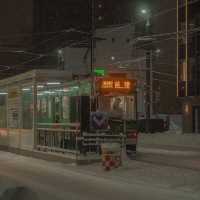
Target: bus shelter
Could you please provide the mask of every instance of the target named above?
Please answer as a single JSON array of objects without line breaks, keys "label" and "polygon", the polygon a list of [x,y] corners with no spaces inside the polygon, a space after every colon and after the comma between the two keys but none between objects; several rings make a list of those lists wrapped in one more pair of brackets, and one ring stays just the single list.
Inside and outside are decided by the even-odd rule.
[{"label": "bus shelter", "polygon": [[[102,141],[121,140],[121,134],[124,131],[115,131],[109,127],[103,129],[95,130],[91,128],[91,113],[100,111],[108,114],[117,115],[116,109],[122,112],[124,116],[122,120],[134,120],[136,117],[136,103],[135,94],[133,90],[133,82],[126,79],[115,80],[105,79],[101,79],[101,82],[95,82],[95,96],[91,97],[91,79],[81,74],[78,78],[67,71],[41,70],[35,70],[9,78],[0,81],[0,147],[19,152],[27,151],[32,152],[36,150],[61,155],[70,155],[75,159],[84,159],[91,153],[96,154],[100,154],[99,146]],[[110,88],[112,83],[114,88]],[[113,94],[109,92],[115,90]],[[116,111],[111,111],[113,107]],[[120,127],[118,123],[116,127]]]},{"label": "bus shelter", "polygon": [[[79,131],[79,116],[76,100],[78,96],[86,95],[89,96],[90,90],[90,85],[88,80],[86,79],[82,81],[73,80],[73,75],[66,71],[42,70],[35,70],[0,81],[0,147],[9,148],[13,150],[26,150],[31,151],[35,149],[47,148],[51,148],[52,140],[48,136],[42,137],[42,132],[48,133],[49,132],[53,133],[60,132],[65,132],[69,129],[73,132]],[[59,152],[60,145],[56,148]]]}]

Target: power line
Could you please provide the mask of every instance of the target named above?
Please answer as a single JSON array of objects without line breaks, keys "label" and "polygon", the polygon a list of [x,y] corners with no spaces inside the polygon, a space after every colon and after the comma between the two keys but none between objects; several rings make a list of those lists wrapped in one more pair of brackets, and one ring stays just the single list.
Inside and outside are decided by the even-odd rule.
[{"label": "power line", "polygon": [[[151,38],[151,36],[153,37],[157,37],[168,36],[176,34],[176,32],[172,32],[170,33],[156,34],[150,35]],[[3,52],[18,53],[24,53],[31,54],[35,54],[37,53],[28,52],[30,51],[17,50],[13,51],[15,50],[10,50],[9,52],[8,50]],[[33,47],[31,48],[34,48],[41,45],[53,40],[57,38],[57,36],[55,36],[55,37],[45,40]],[[176,37],[168,37],[170,38],[166,38],[155,41],[151,41],[151,43],[159,43],[167,40],[176,39]],[[195,34],[196,32],[200,31],[200,27],[197,27],[189,31],[190,35],[192,34]],[[80,43],[85,42],[89,40],[87,39],[80,41],[72,43],[73,44],[69,44],[69,46],[72,46],[78,44],[82,44]],[[136,47],[141,48],[150,45],[148,44],[144,44]],[[179,32],[182,33],[182,31]],[[192,37],[191,35],[190,37]],[[118,51],[117,49],[116,51]],[[2,52],[1,50],[0,52]],[[69,31],[70,33],[70,30]]]},{"label": "power line", "polygon": [[69,29],[65,29],[56,31],[45,32],[29,33],[23,33],[8,35],[0,35],[0,40],[1,38],[4,39],[8,38],[8,39],[12,38],[16,39],[14,38],[25,37],[38,37],[44,35],[52,35],[59,34],[68,33],[69,31],[83,34],[88,35],[91,33],[84,31],[73,28],[67,28]]},{"label": "power line", "polygon": [[[29,34],[28,35],[33,36],[32,35],[38,36],[48,34],[46,35],[51,34],[66,33],[66,31],[69,32],[74,32],[72,31],[83,33],[89,35],[87,34],[91,34],[89,32],[85,32],[74,29],[67,29],[69,30],[64,29],[64,30],[49,32],[35,33]],[[172,32],[170,33],[153,34],[152,33],[152,37],[164,37],[174,35],[178,33],[176,32]],[[157,14],[152,16],[152,18],[160,16],[172,11],[172,10],[176,10],[176,8],[171,8],[173,9],[168,9],[160,12]],[[156,41],[152,41],[155,42],[161,42],[166,40],[175,39],[174,37],[170,37],[162,40]],[[57,38],[57,36],[54,38],[54,37],[41,42],[42,44],[53,40],[54,39]],[[129,25],[134,25],[130,23],[120,27],[114,30],[118,30],[124,27],[131,26]],[[190,31],[193,33],[195,31],[199,31],[199,28],[196,28]],[[200,0],[194,0],[189,3],[192,4],[197,2]],[[26,34],[20,34],[20,35],[16,35],[17,37],[21,35],[21,36],[25,36]],[[43,55],[38,57],[35,59],[40,59]],[[140,21],[136,22],[134,23],[136,24],[142,22]],[[11,37],[11,35],[9,36],[5,36],[7,37]],[[103,33],[107,33],[109,32],[105,32]],[[0,36],[0,37],[4,37],[2,36]],[[40,45],[42,45],[41,44],[37,44]],[[146,47],[148,45],[147,43]],[[182,6],[184,6],[183,4]],[[14,37],[13,35],[12,37]]]},{"label": "power line", "polygon": [[176,85],[176,82],[169,81],[163,80],[156,78],[152,79],[156,81],[157,81],[168,84],[175,85]]},{"label": "power line", "polygon": [[[23,62],[19,63],[18,64],[9,66],[5,65],[0,65],[0,67],[2,66],[7,68],[4,70],[0,70],[0,72],[7,71],[14,68],[18,67],[23,66],[26,64],[30,63],[34,61],[36,61],[48,56],[48,54],[40,54],[34,53],[27,51],[29,52],[25,51],[21,51],[21,53],[27,53],[33,55],[37,56],[36,57],[29,59]],[[70,45],[77,44],[77,42],[73,42],[75,43],[71,43]],[[19,54],[19,51],[18,52]]]},{"label": "power line", "polygon": [[[78,32],[82,34],[90,35],[90,32],[87,32],[79,30],[72,28],[68,29],[65,29],[57,31],[47,32],[36,33],[24,34],[10,35],[4,36],[0,36],[0,38],[2,37],[7,38],[11,37],[28,36],[37,36],[53,34],[65,33],[74,32]],[[102,33],[100,34],[103,34],[118,30],[119,30],[128,26],[136,25],[136,24],[144,21],[145,20],[142,20],[138,21],[133,24],[132,23],[124,25],[120,27],[118,27],[110,31]],[[160,16],[170,12],[177,9],[178,8],[170,8],[172,9],[167,9],[160,12],[158,12],[158,14],[152,16],[151,18],[159,17]],[[172,33],[167,33],[155,34],[149,35],[152,37],[161,37],[173,35],[177,34],[177,32],[170,32]],[[43,43],[46,43],[53,40],[54,38],[50,39],[48,39],[44,41],[41,42],[38,46]],[[194,0],[190,2],[189,3],[189,4],[193,4],[199,1],[200,0]],[[180,7],[186,6],[185,5],[185,4],[180,5]],[[195,28],[194,31],[196,30],[200,30]],[[58,36],[54,37],[57,38],[57,37]]]},{"label": "power line", "polygon": [[152,73],[161,75],[168,76],[174,78],[176,78],[176,74],[167,73],[158,71],[152,70]]},{"label": "power line", "polygon": [[[112,65],[120,64],[127,63],[125,64],[129,63],[138,62],[146,60],[147,59],[143,57],[143,58],[129,60],[119,61],[115,63],[112,63]],[[40,56],[34,59],[32,59],[27,61],[28,63],[38,59],[40,59],[45,56],[47,55],[44,54],[36,54],[34,55],[38,55]],[[87,40],[83,40],[83,41],[73,43],[70,45],[81,43],[79,42],[89,41]],[[175,39],[174,37],[172,38],[166,38],[161,41],[166,40]],[[50,38],[52,39],[49,39],[45,41],[43,41],[44,43],[52,40],[53,39],[55,38]],[[150,44],[145,44],[147,45],[140,46],[140,48],[148,45]],[[27,63],[21,63],[18,65],[22,65]],[[153,41],[156,42],[162,42],[160,41]],[[33,53],[30,52],[26,52],[31,54]],[[198,31],[200,29],[199,27]],[[168,33],[167,33],[168,35],[170,34]],[[197,30],[196,28],[195,30]],[[192,29],[191,31],[193,31]]]},{"label": "power line", "polygon": [[[122,29],[127,27],[131,27],[129,26],[133,27],[133,26],[143,22],[147,20],[146,19],[142,19],[137,21],[136,22],[123,25],[112,30],[110,30],[106,32],[102,33],[103,34],[110,33],[121,30]],[[154,15],[150,17],[151,19],[159,17],[173,11],[176,11],[177,9],[177,7],[174,7],[169,9],[163,10]],[[191,5],[196,3],[200,1],[200,0],[194,0],[192,1],[191,1],[187,4]],[[178,7],[181,8],[185,6],[185,2],[184,4],[182,4]]]},{"label": "power line", "polygon": [[[50,35],[64,33],[69,31],[67,30],[71,29],[72,33],[73,31],[79,33],[77,32],[88,35],[92,34],[89,32],[91,31],[85,31],[79,30],[75,28],[67,28],[69,29],[65,29],[54,31],[41,32],[33,33],[22,33],[10,35],[0,35],[0,38],[4,38],[2,39],[8,38],[25,37],[35,37],[43,35]],[[107,33],[114,32],[127,27],[135,25],[144,21],[146,20],[144,19],[140,20],[139,20],[133,23],[129,23],[123,24],[114,28],[111,30],[104,32],[105,34]],[[169,9],[163,10],[152,16],[150,17],[153,18],[159,17],[168,13],[172,11],[174,11],[178,9],[175,7]],[[200,1],[200,0],[194,0],[187,3],[190,5]],[[185,4],[181,4],[183,5],[180,5],[180,8],[185,6]],[[103,29],[108,29],[108,27],[107,27]]]}]

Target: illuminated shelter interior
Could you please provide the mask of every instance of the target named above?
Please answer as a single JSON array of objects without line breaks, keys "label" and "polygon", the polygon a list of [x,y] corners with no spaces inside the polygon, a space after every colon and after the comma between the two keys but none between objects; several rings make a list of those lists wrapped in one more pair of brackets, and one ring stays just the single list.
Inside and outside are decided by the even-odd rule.
[{"label": "illuminated shelter interior", "polygon": [[2,132],[5,137],[6,144],[9,143],[10,147],[32,150],[36,145],[36,139],[37,129],[40,125],[43,127],[53,127],[54,123],[61,123],[69,124],[78,122],[79,118],[76,106],[76,97],[79,96],[84,95],[88,96],[90,92],[90,84],[88,80],[78,81],[72,81],[72,75],[68,72],[49,70],[35,70],[0,81],[0,136]]}]

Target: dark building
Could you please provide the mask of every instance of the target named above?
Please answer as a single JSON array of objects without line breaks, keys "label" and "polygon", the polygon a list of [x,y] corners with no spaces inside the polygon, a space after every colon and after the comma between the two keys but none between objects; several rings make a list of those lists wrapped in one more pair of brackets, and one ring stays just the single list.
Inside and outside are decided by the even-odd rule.
[{"label": "dark building", "polygon": [[[61,0],[57,1],[51,0],[34,0],[34,32],[52,32],[52,34],[44,35],[37,39],[37,41],[42,41],[43,39],[47,39],[47,43],[43,42],[38,44],[34,49],[40,51],[46,49],[47,52],[50,49],[60,48],[68,46],[76,47],[85,47],[89,46],[90,38],[88,37],[91,31],[92,27],[92,23],[94,23],[95,29],[102,28],[108,26],[115,26],[126,23],[130,22],[130,17],[129,12],[127,12],[129,3],[133,0],[123,0],[125,1],[117,0],[76,0]],[[68,32],[71,28],[74,31]]]},{"label": "dark building", "polygon": [[42,32],[35,32],[35,28],[36,14],[34,9],[36,4],[34,0],[8,0],[1,3],[0,9],[1,13],[0,26],[1,26],[0,33],[0,68],[1,66],[0,74],[0,78],[4,78],[10,76],[30,70],[34,68],[46,67],[44,60],[50,60],[52,61],[47,63],[49,68],[55,68],[57,58],[46,54],[46,55],[37,54],[36,52],[32,52],[33,46],[35,45],[37,46],[36,42],[36,38],[41,38]]},{"label": "dark building", "polygon": [[[67,46],[74,48],[84,48],[86,49],[90,47],[90,38],[91,22],[91,4],[92,0],[22,0],[8,0],[2,4],[0,9],[3,17],[0,20],[1,29],[0,34],[1,49],[0,58],[1,71],[0,78],[23,72],[35,68],[62,68],[60,61],[59,50]],[[95,24],[96,28],[100,28],[113,27],[132,22],[139,21],[139,27],[143,27],[144,23],[141,22],[141,15],[138,20],[136,16],[142,8],[149,8],[152,13],[153,34],[158,34],[166,32],[174,32],[176,28],[176,21],[174,19],[175,11],[167,14],[156,16],[158,13],[175,7],[175,1],[151,0],[153,1],[145,0],[94,0],[95,16]],[[156,94],[160,93],[158,101],[155,106],[157,113],[175,113],[177,109],[175,100],[176,93],[175,88],[176,80],[165,74],[171,73],[175,75],[176,71],[175,60],[176,49],[174,40],[163,40],[163,38],[157,38],[161,43],[155,43],[154,47],[161,50],[159,58],[155,52],[154,72],[154,79],[155,86],[159,86],[158,88],[154,87]],[[125,42],[130,41],[130,38],[124,38]],[[134,55],[138,58],[138,53]],[[164,91],[171,91],[167,93]]]},{"label": "dark building", "polygon": [[[23,72],[35,68],[60,68],[58,50],[63,47],[70,46],[79,48],[81,47],[88,48],[90,44],[91,16],[92,1],[95,2],[94,8],[95,12],[94,16],[96,27],[99,28],[111,25],[117,25],[129,22],[130,17],[128,12],[126,12],[128,6],[127,2],[132,0],[108,0],[57,0],[7,0],[0,5],[1,16],[0,23],[1,27],[0,34],[0,42],[1,46],[0,59],[1,70],[0,78]],[[30,54],[31,52],[35,54]]]},{"label": "dark building", "polygon": [[33,15],[32,11],[33,5],[31,0],[21,0],[19,5],[19,1],[15,0],[8,0],[1,3],[0,10],[1,14],[0,23],[1,28],[0,29],[0,73],[0,78],[2,78],[6,75],[12,75],[15,71],[17,67],[13,67],[28,60],[33,57],[29,55],[25,55],[19,52],[25,49],[32,43],[32,39],[31,35],[33,31],[32,20],[33,22]]},{"label": "dark building", "polygon": [[181,99],[182,103],[182,107],[184,116],[183,131],[187,133],[189,132],[200,133],[200,37],[199,33],[200,17],[200,12],[199,14],[200,6],[200,1],[182,0],[178,0],[177,3],[178,8],[177,17],[178,24],[177,29],[178,32],[177,37],[177,52],[178,56],[177,63],[177,96]]},{"label": "dark building", "polygon": [[[153,96],[152,100],[153,114],[180,114],[181,112],[181,107],[179,102],[176,98],[176,35],[175,37],[176,29],[176,20],[173,19],[176,18],[176,1],[172,0],[170,1],[156,0],[148,1],[142,0],[144,1],[136,1],[135,12],[133,12],[137,15],[135,27],[135,32],[134,37],[141,37],[141,36],[146,38],[143,43],[139,42],[134,53],[137,56],[145,55],[146,51],[151,51],[152,59],[152,82],[153,87],[152,90]],[[145,9],[147,13],[141,13],[142,9]]]},{"label": "dark building", "polygon": [[157,11],[153,20],[154,30],[154,34],[158,36],[155,37],[155,52],[154,75],[154,84],[155,90],[158,86],[160,89],[160,102],[158,106],[158,111],[162,113],[169,114],[181,114],[181,108],[179,100],[176,97],[176,38],[175,34],[176,30],[176,20],[174,20],[176,17],[176,1],[174,0],[162,1],[164,0],[157,0],[157,5],[156,7]]}]

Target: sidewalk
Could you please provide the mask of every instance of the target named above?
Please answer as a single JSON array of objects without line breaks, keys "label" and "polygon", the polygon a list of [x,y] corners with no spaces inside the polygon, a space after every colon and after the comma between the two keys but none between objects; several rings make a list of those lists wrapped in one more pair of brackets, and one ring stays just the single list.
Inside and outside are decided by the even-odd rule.
[{"label": "sidewalk", "polygon": [[155,153],[165,154],[176,155],[200,155],[200,145],[199,147],[187,146],[182,145],[182,146],[175,145],[159,144],[139,144],[138,147],[140,151],[148,151],[148,152],[152,150],[154,154]]},{"label": "sidewalk", "polygon": [[140,161],[151,163],[160,164],[170,166],[195,170],[199,170],[200,172],[200,148],[194,147],[185,146],[165,145],[161,145],[153,144],[151,145],[139,145],[138,148],[138,153],[137,160]]},{"label": "sidewalk", "polygon": [[139,144],[138,147],[138,151],[144,153],[152,153],[159,154],[172,155],[183,156],[200,156],[200,147],[185,146],[169,145],[150,144],[149,144]]}]

